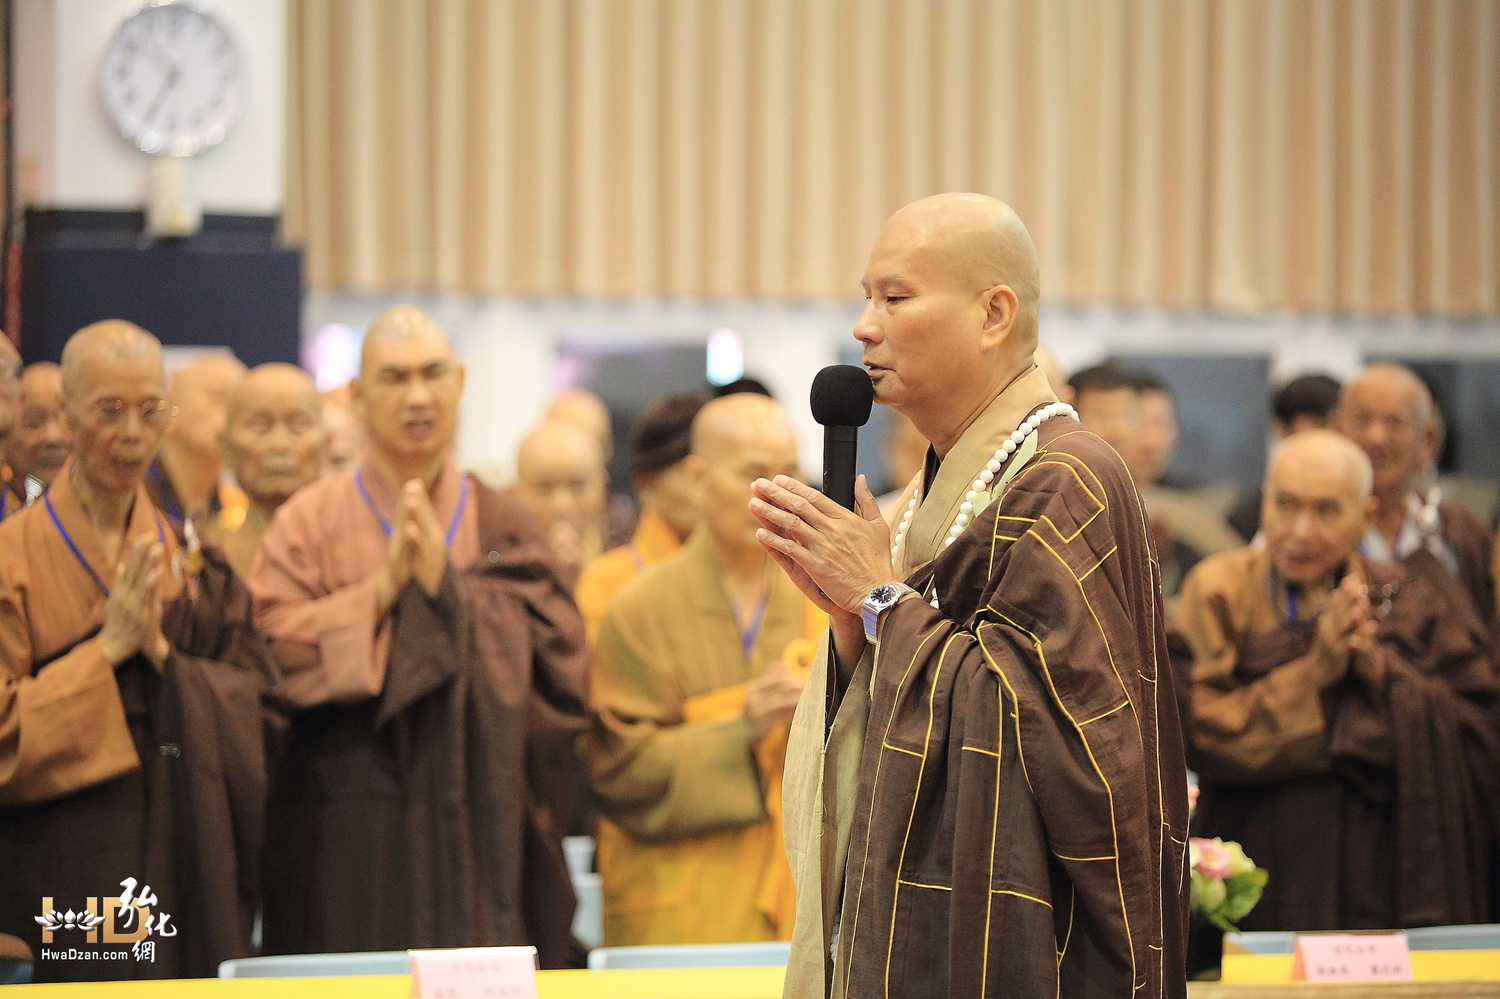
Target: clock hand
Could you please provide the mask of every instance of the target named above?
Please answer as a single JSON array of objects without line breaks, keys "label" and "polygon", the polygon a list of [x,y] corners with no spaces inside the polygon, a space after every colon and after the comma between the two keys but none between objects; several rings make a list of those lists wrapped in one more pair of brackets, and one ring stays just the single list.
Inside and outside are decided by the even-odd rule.
[{"label": "clock hand", "polygon": [[142,124],[150,124],[160,110],[165,100],[175,85],[180,75],[180,70],[174,65],[165,78],[162,85],[142,119]]}]

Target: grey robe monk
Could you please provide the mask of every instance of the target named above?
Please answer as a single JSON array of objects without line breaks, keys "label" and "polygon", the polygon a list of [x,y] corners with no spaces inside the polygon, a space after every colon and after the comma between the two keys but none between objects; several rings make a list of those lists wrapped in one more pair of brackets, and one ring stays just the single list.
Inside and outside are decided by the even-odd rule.
[{"label": "grey robe monk", "polygon": [[900,518],[891,532],[861,479],[857,514],[790,480],[757,483],[752,508],[763,521],[762,544],[830,615],[832,641],[814,668],[792,727],[785,782],[786,836],[799,899],[787,996],[1183,996],[1184,986],[1186,788],[1182,752],[1170,685],[1158,681],[1166,662],[1159,579],[1141,504],[1117,455],[1075,421],[1034,365],[1037,277],[1030,237],[1009,208],[977,195],[948,195],[917,202],[894,215],[877,242],[864,278],[869,301],[856,330],[880,400],[900,408],[935,446],[926,467],[895,508]]}]

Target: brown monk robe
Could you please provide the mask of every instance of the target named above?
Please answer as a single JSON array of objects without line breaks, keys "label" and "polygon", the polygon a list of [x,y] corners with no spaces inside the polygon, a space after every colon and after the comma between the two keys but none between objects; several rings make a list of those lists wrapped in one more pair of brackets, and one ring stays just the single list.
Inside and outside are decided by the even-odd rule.
[{"label": "brown monk robe", "polygon": [[327,437],[322,424],[323,403],[312,379],[300,367],[272,362],[252,369],[230,392],[223,446],[227,465],[247,498],[247,506],[237,517],[225,510],[205,529],[206,538],[221,547],[237,572],[248,578],[261,541],[276,510],[299,489],[320,477],[327,460]]},{"label": "brown monk robe", "polygon": [[577,768],[572,744],[586,721],[583,626],[532,520],[518,504],[460,473],[450,454],[464,373],[442,328],[418,309],[400,306],[379,318],[367,333],[355,393],[365,420],[366,457],[356,470],[308,485],[276,512],[251,576],[258,612],[294,711],[288,750],[273,782],[266,857],[265,949],[273,954],[519,944],[535,944],[546,968],[568,961],[574,899],[560,844]]},{"label": "brown monk robe", "polygon": [[12,432],[0,447],[0,455],[9,473],[8,488],[0,492],[0,521],[17,513],[36,500],[57,476],[68,458],[70,441],[63,410],[64,399],[60,367],[49,362],[40,362],[27,367],[21,376],[18,414]]},{"label": "brown monk robe", "polygon": [[804,684],[806,663],[787,660],[811,659],[814,643],[827,629],[826,619],[766,557],[756,540],[757,524],[747,509],[752,481],[770,475],[797,475],[796,433],[781,407],[764,395],[738,394],[708,402],[693,422],[693,449],[685,468],[702,500],[702,518],[684,547],[628,584],[610,606],[599,633],[592,689],[593,722],[585,750],[604,815],[598,831],[598,864],[604,888],[604,940],[608,946],[790,939],[795,907],[780,831],[780,782],[787,728]]},{"label": "brown monk robe", "polygon": [[201,532],[228,507],[237,514],[245,506],[237,491],[220,483],[223,462],[222,441],[229,394],[245,373],[245,366],[232,355],[215,353],[186,365],[172,377],[168,398],[177,415],[163,437],[160,451],[147,474],[147,485],[154,503],[176,523],[191,522],[192,530]]},{"label": "brown monk robe", "polygon": [[1493,629],[1495,625],[1495,590],[1492,563],[1494,538],[1490,530],[1464,505],[1443,502],[1437,488],[1424,489],[1422,484],[1441,444],[1440,419],[1427,387],[1410,369],[1391,363],[1373,363],[1343,387],[1334,426],[1366,451],[1373,467],[1373,490],[1378,507],[1359,549],[1368,560],[1379,563],[1404,562],[1412,571],[1456,578],[1467,593],[1477,614]]},{"label": "brown monk robe", "polygon": [[591,642],[613,597],[641,572],[678,549],[697,523],[699,503],[686,460],[690,451],[692,422],[709,397],[706,393],[664,397],[648,407],[636,426],[633,477],[642,512],[630,541],[593,559],[585,568],[574,594],[589,630]]},{"label": "brown monk robe", "polygon": [[1182,997],[1185,992],[1186,772],[1166,668],[1160,591],[1141,504],[1119,457],[1061,407],[1034,361],[1039,283],[1034,247],[1010,208],[979,195],[944,195],[917,202],[894,215],[876,242],[863,281],[870,299],[855,329],[879,400],[907,414],[935,448],[890,530],[861,479],[857,514],[786,478],[754,484],[761,542],[831,617],[831,650],[814,666],[794,720],[786,770],[787,844],[798,893],[798,915],[786,996]]},{"label": "brown monk robe", "polygon": [[1355,550],[1372,510],[1370,466],[1362,451],[1332,431],[1312,430],[1287,438],[1272,456],[1261,517],[1265,548],[1244,548],[1210,557],[1193,571],[1184,590],[1179,614],[1195,655],[1189,734],[1190,760],[1201,775],[1201,792],[1195,822],[1199,834],[1235,840],[1271,875],[1265,895],[1241,925],[1245,929],[1308,930],[1388,928],[1487,921],[1490,860],[1494,837],[1495,736],[1486,714],[1497,698],[1494,668],[1487,655],[1488,636],[1460,586],[1448,576],[1366,561]]},{"label": "brown monk robe", "polygon": [[[263,646],[251,627],[249,594],[215,550],[189,555],[143,488],[144,476],[170,410],[166,407],[160,348],[152,336],[127,323],[112,320],[79,331],[63,351],[63,369],[75,457],[40,501],[0,527],[0,854],[7,870],[0,880],[0,931],[24,937],[37,955],[38,981],[212,976],[219,961],[249,955],[251,918],[255,914],[266,780],[261,701],[271,677]],[[47,943],[36,920],[46,896],[59,913],[115,901],[129,878],[137,896],[148,886],[155,899],[149,937],[139,916],[129,925],[107,922],[97,943],[76,930],[58,930]],[[48,951],[125,952],[123,960],[53,960]],[[155,954],[117,941],[124,930],[135,931]]]}]

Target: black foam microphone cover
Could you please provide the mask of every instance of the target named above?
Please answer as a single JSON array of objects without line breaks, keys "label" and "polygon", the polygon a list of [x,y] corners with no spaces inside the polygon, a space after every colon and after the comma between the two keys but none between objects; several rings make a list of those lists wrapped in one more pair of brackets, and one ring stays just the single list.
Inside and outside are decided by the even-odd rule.
[{"label": "black foam microphone cover", "polygon": [[857,457],[857,429],[868,422],[874,399],[874,388],[866,369],[853,365],[832,365],[822,369],[813,380],[810,399],[812,415],[825,429],[823,472],[823,493],[849,510],[855,508],[854,492]]}]

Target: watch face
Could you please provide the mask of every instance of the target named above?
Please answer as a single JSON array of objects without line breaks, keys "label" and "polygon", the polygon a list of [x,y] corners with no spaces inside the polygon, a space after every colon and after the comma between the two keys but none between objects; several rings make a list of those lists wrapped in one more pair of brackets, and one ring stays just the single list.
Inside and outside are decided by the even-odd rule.
[{"label": "watch face", "polygon": [[151,4],[125,20],[113,36],[102,61],[100,85],[106,110],[122,135],[146,153],[189,157],[222,141],[244,112],[246,85],[244,65],[239,47],[224,23],[205,10],[187,3],[168,2]]}]

